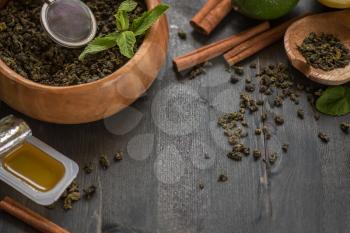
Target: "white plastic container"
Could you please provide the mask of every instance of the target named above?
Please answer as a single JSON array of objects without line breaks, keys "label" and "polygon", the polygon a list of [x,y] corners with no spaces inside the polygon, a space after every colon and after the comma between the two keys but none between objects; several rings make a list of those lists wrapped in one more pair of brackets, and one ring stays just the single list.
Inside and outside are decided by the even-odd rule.
[{"label": "white plastic container", "polygon": [[[11,115],[0,120],[0,179],[24,195],[38,204],[43,205],[50,205],[56,201],[77,176],[79,169],[78,165],[70,159],[38,139],[33,136],[29,127],[23,120],[14,117]],[[41,191],[36,189],[26,182],[5,169],[2,161],[10,152],[23,145],[23,143],[30,144],[43,152],[63,165],[64,169],[64,175],[53,188],[47,191]]]}]

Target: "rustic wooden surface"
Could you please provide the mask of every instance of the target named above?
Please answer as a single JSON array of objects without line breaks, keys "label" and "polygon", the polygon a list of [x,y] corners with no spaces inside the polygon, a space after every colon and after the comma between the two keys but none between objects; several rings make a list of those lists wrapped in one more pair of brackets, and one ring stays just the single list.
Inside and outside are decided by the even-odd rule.
[{"label": "rustic wooden surface", "polygon": [[[222,58],[214,60],[206,75],[191,80],[179,78],[172,69],[171,58],[204,44],[232,34],[257,23],[232,13],[209,38],[189,33],[187,42],[179,40],[176,34],[180,28],[191,33],[188,21],[205,1],[169,0],[172,8],[169,14],[171,39],[168,62],[161,75],[144,97],[123,112],[104,121],[84,125],[64,126],[49,124],[25,118],[33,129],[36,136],[72,158],[82,166],[88,161],[97,160],[100,154],[111,155],[120,148],[127,152],[123,161],[112,165],[108,172],[97,168],[91,175],[80,174],[78,180],[83,188],[95,183],[99,193],[90,201],[82,200],[75,205],[73,210],[66,212],[59,207],[53,210],[38,206],[20,195],[3,183],[0,184],[0,198],[7,194],[75,233],[129,233],[133,232],[162,233],[230,233],[234,232],[304,233],[345,233],[350,231],[350,136],[343,133],[339,128],[340,121],[349,120],[349,116],[336,118],[324,116],[317,122],[313,120],[313,113],[303,95],[300,105],[305,111],[305,120],[296,118],[296,106],[287,100],[282,108],[274,108],[269,103],[264,107],[271,117],[275,113],[283,114],[287,122],[278,128],[269,120],[266,125],[272,129],[272,139],[265,142],[251,133],[245,144],[259,148],[267,153],[278,152],[280,158],[272,168],[261,162],[255,162],[251,156],[239,163],[228,160],[225,156],[229,148],[215,122],[221,113],[236,110],[244,81],[232,86]],[[252,60],[261,66],[287,60],[281,43],[267,49],[242,64],[246,65],[246,75],[252,75],[248,65]],[[36,231],[7,215],[0,212],[0,233],[30,233]],[[323,11],[316,1],[302,0],[295,11]],[[324,144],[316,137],[319,131],[327,132],[331,138],[330,144]],[[257,113],[248,122],[252,130],[259,125]],[[0,112],[1,117],[14,112],[2,103]],[[230,179],[225,183],[217,183],[217,176],[225,173]],[[290,148],[287,154],[280,153],[282,143],[290,143]],[[301,81],[306,80],[299,73],[293,72]],[[204,184],[204,190],[197,188],[200,183]],[[271,104],[271,96],[266,100]]]}]

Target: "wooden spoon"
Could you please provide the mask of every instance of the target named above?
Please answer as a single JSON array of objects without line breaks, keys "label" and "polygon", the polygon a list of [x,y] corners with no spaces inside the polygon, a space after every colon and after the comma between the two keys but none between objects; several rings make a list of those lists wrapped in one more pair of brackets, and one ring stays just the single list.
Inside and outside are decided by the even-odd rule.
[{"label": "wooden spoon", "polygon": [[350,10],[345,10],[343,11],[339,11],[308,16],[297,21],[290,26],[286,32],[284,40],[285,48],[290,61],[294,67],[306,75],[307,77],[316,82],[327,85],[339,85],[350,81],[350,64],[344,68],[341,68],[330,71],[324,71],[320,69],[316,69],[309,65],[300,53],[297,48],[311,32],[332,34],[341,40],[344,45],[350,50]]}]

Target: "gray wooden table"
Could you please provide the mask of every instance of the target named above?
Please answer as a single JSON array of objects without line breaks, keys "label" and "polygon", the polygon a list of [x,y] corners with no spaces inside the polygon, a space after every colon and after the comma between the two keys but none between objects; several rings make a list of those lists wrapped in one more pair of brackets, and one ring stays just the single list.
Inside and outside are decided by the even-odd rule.
[{"label": "gray wooden table", "polygon": [[[8,195],[75,233],[123,232],[178,233],[251,233],[263,232],[290,233],[350,233],[350,137],[339,130],[340,121],[350,120],[348,116],[337,118],[323,116],[316,122],[313,118],[313,112],[303,95],[300,104],[305,111],[305,120],[300,120],[295,116],[297,107],[287,100],[282,108],[273,108],[269,97],[264,109],[270,114],[276,112],[286,117],[286,123],[277,129],[272,122],[266,122],[272,131],[272,139],[265,142],[262,137],[257,137],[251,133],[245,143],[252,148],[261,148],[264,156],[275,151],[280,153],[276,164],[269,168],[264,162],[256,162],[250,157],[239,163],[230,160],[225,156],[229,149],[221,130],[216,125],[216,119],[221,113],[237,110],[240,92],[243,88],[244,82],[233,85],[229,84],[229,76],[222,58],[214,60],[207,73],[193,80],[179,79],[172,68],[171,58],[198,47],[203,44],[231,35],[257,23],[233,12],[208,39],[191,31],[188,21],[206,0],[168,0],[172,7],[168,15],[171,35],[168,61],[158,79],[143,97],[123,112],[103,121],[83,125],[67,126],[48,124],[24,117],[33,129],[34,135],[56,148],[76,161],[82,166],[89,161],[97,161],[101,153],[110,156],[119,149],[124,150],[127,154],[122,162],[113,164],[107,172],[97,168],[90,176],[81,172],[77,180],[83,188],[95,183],[98,188],[96,196],[90,201],[83,200],[75,204],[73,210],[66,212],[59,207],[53,210],[36,205],[4,184],[0,183],[0,198]],[[273,63],[286,61],[282,42],[267,49],[245,62],[246,75],[253,75],[248,67],[249,62],[256,62],[260,67]],[[0,212],[0,233],[37,232],[6,214]],[[302,0],[295,12],[324,10],[313,0]],[[316,137],[319,131],[327,132],[331,138],[330,143],[324,144]],[[1,117],[11,113],[21,116],[2,103],[0,110]],[[258,127],[260,122],[258,114],[247,121],[252,129]],[[181,41],[176,35],[180,29],[189,32],[187,42]],[[284,154],[280,152],[282,143],[290,143],[289,153]],[[226,174],[229,179],[224,183],[217,183],[219,174]],[[198,188],[201,183],[205,185],[203,191]],[[295,71],[300,80],[305,79]]]}]

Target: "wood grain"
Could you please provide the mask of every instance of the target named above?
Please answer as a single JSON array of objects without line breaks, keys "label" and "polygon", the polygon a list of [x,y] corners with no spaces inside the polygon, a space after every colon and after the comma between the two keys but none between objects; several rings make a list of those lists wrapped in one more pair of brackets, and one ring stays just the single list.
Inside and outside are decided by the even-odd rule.
[{"label": "wood grain", "polygon": [[[16,110],[36,119],[53,123],[70,124],[86,123],[99,120],[112,115],[120,111],[133,102],[139,97],[148,89],[155,79],[166,58],[168,42],[168,28],[166,16],[163,16],[151,29],[134,57],[125,65],[110,75],[100,80],[91,83],[65,87],[56,87],[39,84],[22,77],[9,68],[4,62],[0,60],[0,99]],[[158,4],[160,0],[146,0],[147,8],[152,8]]]},{"label": "wood grain", "polygon": [[[166,67],[144,96],[128,108],[107,120],[88,124],[64,126],[45,123],[25,117],[4,104],[0,105],[0,117],[12,113],[24,118],[32,128],[34,135],[73,159],[81,166],[90,161],[97,162],[99,155],[104,154],[111,156],[120,148],[125,151],[124,161],[113,164],[107,172],[97,168],[91,175],[79,174],[78,181],[83,189],[94,183],[99,188],[96,196],[90,201],[83,200],[75,204],[74,209],[65,213],[60,206],[53,210],[37,206],[4,184],[0,182],[0,198],[8,195],[74,233],[234,233],[350,233],[350,136],[343,133],[339,128],[340,122],[349,121],[349,116],[335,118],[322,115],[320,121],[314,122],[313,112],[306,102],[306,96],[302,95],[298,107],[286,100],[282,108],[274,108],[272,103],[275,95],[266,97],[254,92],[255,98],[264,98],[267,102],[262,111],[267,111],[270,117],[266,124],[273,134],[270,142],[254,135],[253,130],[260,125],[259,112],[247,118],[249,135],[243,142],[253,148],[261,149],[265,156],[272,152],[278,152],[279,158],[275,166],[270,167],[249,157],[238,163],[227,159],[226,154],[230,148],[220,129],[216,127],[216,118],[224,112],[238,110],[240,93],[245,85],[244,79],[250,77],[256,82],[254,77],[256,72],[248,67],[252,61],[260,67],[279,62],[287,62],[288,58],[284,53],[282,41],[264,50],[240,64],[245,68],[245,76],[235,85],[229,83],[230,75],[225,70],[225,62],[221,59],[214,59],[206,74],[192,80],[180,79],[172,69],[171,58],[193,49],[236,33],[250,27],[257,22],[234,13],[224,20],[210,38],[205,38],[195,33],[189,34],[186,43],[176,37],[178,30],[191,31],[188,21],[203,4],[204,0],[198,1],[179,0],[167,2],[173,7],[168,13],[171,27],[170,49]],[[160,181],[157,175],[167,175],[168,180],[174,170],[155,171],[156,164],[164,149],[175,147],[184,162],[185,171],[177,183],[167,184]],[[153,135],[154,140],[150,154],[141,160],[126,148],[135,142],[134,138],[145,134]],[[36,233],[33,230],[10,216],[0,212],[0,233]],[[298,8],[293,14],[298,15],[303,12],[325,10],[315,1],[300,1]],[[285,125],[275,128],[271,118],[275,112],[284,115]],[[332,140],[327,144],[322,144],[316,136],[319,131],[327,132]],[[187,122],[187,126],[195,129],[187,134],[175,135],[182,122]],[[293,69],[293,75],[299,83],[309,82],[307,78]],[[295,115],[299,106],[305,110],[305,119],[301,120]],[[280,146],[284,143],[290,143],[289,153],[282,154]],[[226,183],[217,183],[219,174],[226,174],[229,179]],[[178,166],[176,160],[164,160],[166,165],[172,167]],[[139,150],[145,151],[145,141],[136,140]],[[201,182],[205,185],[203,191],[197,187]],[[206,152],[210,161],[203,159]],[[141,119],[137,124],[132,119]]]},{"label": "wood grain", "polygon": [[304,18],[294,23],[286,32],[284,40],[286,52],[293,66],[303,73],[312,80],[319,83],[327,85],[338,85],[346,83],[350,81],[350,66],[340,69],[336,69],[332,71],[324,71],[320,69],[316,69],[307,63],[304,57],[300,53],[297,48],[297,46],[302,44],[303,40],[312,32],[318,33],[325,33],[334,35],[341,40],[344,45],[350,50],[350,10],[345,10],[343,11],[338,11],[310,16]]}]

